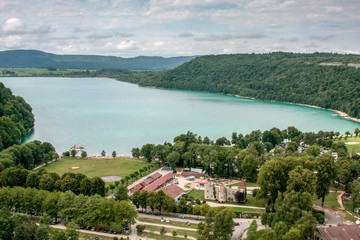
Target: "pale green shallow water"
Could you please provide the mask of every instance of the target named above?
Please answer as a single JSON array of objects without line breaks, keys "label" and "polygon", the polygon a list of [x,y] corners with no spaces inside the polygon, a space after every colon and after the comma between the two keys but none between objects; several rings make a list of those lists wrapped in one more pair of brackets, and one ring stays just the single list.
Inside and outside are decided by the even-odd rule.
[{"label": "pale green shallow water", "polygon": [[329,130],[344,132],[348,130],[352,132],[360,124],[334,115],[332,111],[281,103],[277,103],[246,99],[223,95],[198,92],[166,90],[139,87],[136,85],[103,78],[0,78],[1,81],[17,95],[22,96],[32,106],[36,121],[34,133],[26,140],[30,141],[35,139],[51,142],[60,154],[74,145],[84,145],[89,154],[99,154],[103,148],[109,156],[114,149],[119,154],[130,154],[132,147],[140,147],[146,143],[153,143],[158,144],[167,141],[172,142],[174,137],[189,130],[199,134],[203,137],[208,136],[213,139],[224,136],[230,139],[233,131],[245,134],[257,129],[265,130],[274,127],[282,129],[292,125],[303,131]]}]

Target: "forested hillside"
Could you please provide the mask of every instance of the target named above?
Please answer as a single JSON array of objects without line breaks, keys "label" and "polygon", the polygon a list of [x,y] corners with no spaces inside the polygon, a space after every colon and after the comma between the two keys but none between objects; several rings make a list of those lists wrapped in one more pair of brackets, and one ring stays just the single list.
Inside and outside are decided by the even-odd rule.
[{"label": "forested hillside", "polygon": [[343,111],[353,117],[360,118],[360,56],[323,53],[301,54],[277,52],[266,54],[250,54],[216,55],[198,57],[172,70],[145,77],[137,83],[141,86],[149,86],[229,94],[251,97],[263,100],[267,100],[307,104]]},{"label": "forested hillside", "polygon": [[32,109],[30,105],[26,103],[22,97],[16,96],[13,95],[10,89],[6,88],[0,81],[0,151],[9,147],[14,144],[20,143],[27,133],[33,128],[34,124],[34,117],[32,113]]},{"label": "forested hillside", "polygon": [[33,50],[11,50],[9,51],[4,51],[0,52],[0,67],[5,68],[66,68],[95,69],[99,69],[103,68],[110,69],[137,70],[165,70],[174,68],[194,58],[193,56],[187,57],[174,57],[170,58],[141,56],[133,58],[124,58],[112,56],[88,55],[59,55]]}]

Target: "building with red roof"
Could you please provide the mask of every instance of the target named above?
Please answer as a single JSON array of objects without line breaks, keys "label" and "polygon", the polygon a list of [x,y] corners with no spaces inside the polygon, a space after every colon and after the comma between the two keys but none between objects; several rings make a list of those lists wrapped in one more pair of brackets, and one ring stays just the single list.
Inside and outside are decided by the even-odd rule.
[{"label": "building with red roof", "polygon": [[314,239],[321,240],[351,240],[360,239],[360,225],[356,224],[352,224],[354,225],[344,225],[333,227],[318,227]]},{"label": "building with red roof", "polygon": [[139,190],[142,190],[143,189],[145,185],[144,185],[141,183],[140,183],[136,185],[130,189],[130,192],[133,193]]},{"label": "building with red roof", "polygon": [[176,184],[172,184],[168,186],[167,186],[162,189],[166,195],[168,195],[176,200],[183,194],[184,190],[177,185]]},{"label": "building with red roof", "polygon": [[171,180],[175,177],[173,173],[168,173],[150,184],[143,188],[142,191],[154,191],[161,187],[165,184]]}]

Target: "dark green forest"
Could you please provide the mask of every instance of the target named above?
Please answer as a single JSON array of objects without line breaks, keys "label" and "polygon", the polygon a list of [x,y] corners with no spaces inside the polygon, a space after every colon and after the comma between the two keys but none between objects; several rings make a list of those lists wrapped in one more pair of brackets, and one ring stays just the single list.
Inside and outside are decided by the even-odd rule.
[{"label": "dark green forest", "polygon": [[360,64],[360,56],[325,53],[304,54],[277,52],[276,53],[256,54],[213,55],[198,57],[172,70],[156,73],[142,74],[141,78],[135,74],[131,80],[127,73],[117,79],[137,83],[141,86],[151,86],[164,88],[211,92],[244,96],[264,100],[297,103],[313,105],[325,108],[339,110],[345,112],[350,116],[360,118],[360,69],[346,64]]},{"label": "dark green forest", "polygon": [[140,56],[132,58],[125,58],[113,56],[87,55],[58,55],[35,50],[9,50],[9,51],[0,51],[0,67],[5,68],[66,68],[95,69],[107,68],[133,70],[165,70],[174,68],[194,58],[194,56],[184,57],[174,57],[168,58],[153,56]]},{"label": "dark green forest", "polygon": [[30,105],[26,103],[22,97],[13,95],[10,89],[6,88],[0,81],[0,151],[9,147],[14,144],[18,144],[34,126],[34,117],[32,113],[32,109]]}]

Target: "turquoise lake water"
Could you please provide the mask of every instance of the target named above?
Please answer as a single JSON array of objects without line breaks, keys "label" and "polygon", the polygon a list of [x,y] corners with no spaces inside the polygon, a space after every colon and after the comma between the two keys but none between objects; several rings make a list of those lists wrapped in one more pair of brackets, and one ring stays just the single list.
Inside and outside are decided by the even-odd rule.
[{"label": "turquoise lake water", "polygon": [[289,104],[261,101],[216,94],[197,92],[143,88],[136,85],[105,78],[0,78],[0,80],[17,95],[21,96],[32,106],[35,117],[35,130],[26,141],[38,140],[51,142],[60,154],[74,145],[84,145],[88,154],[100,155],[103,148],[109,156],[114,149],[118,154],[130,155],[132,147],[140,147],[144,144],[149,143],[159,144],[166,141],[171,142],[175,136],[191,131],[203,137],[207,136],[215,140],[220,137],[224,136],[231,140],[232,131],[245,134],[257,129],[266,130],[275,127],[283,129],[293,125],[302,131],[339,131],[343,133],[347,130],[353,132],[360,124],[337,116],[331,111]]}]

